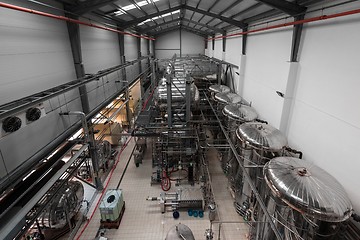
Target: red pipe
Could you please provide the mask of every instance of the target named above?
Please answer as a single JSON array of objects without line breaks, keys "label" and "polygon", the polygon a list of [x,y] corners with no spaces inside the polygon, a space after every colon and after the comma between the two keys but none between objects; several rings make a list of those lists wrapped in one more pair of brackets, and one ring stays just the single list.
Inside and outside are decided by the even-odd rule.
[{"label": "red pipe", "polygon": [[135,34],[127,32],[122,31],[115,29],[102,26],[74,19],[63,16],[57,15],[52,14],[26,8],[1,2],[0,3],[0,7],[6,8],[19,11],[28,13],[38,15],[55,19],[64,21],[78,24],[96,28],[121,34],[125,35],[129,35],[134,37],[146,39],[150,40],[154,40],[156,39],[152,38]]},{"label": "red pipe", "polygon": [[223,36],[213,37],[215,38],[209,38],[207,39],[208,41],[218,39],[228,38],[230,37],[237,36],[254,33],[273,29],[285,27],[289,26],[302,24],[312,22],[329,19],[345,16],[352,15],[360,13],[360,9],[356,9],[354,10],[348,11],[340,13],[329,15],[324,15],[316,17],[300,20],[271,26],[252,30],[247,31],[238,33],[231,34]]}]

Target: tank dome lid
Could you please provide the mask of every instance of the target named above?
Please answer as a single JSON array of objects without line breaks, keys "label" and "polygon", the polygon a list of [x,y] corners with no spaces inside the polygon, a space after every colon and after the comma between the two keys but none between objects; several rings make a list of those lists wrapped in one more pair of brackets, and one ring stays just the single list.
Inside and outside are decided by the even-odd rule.
[{"label": "tank dome lid", "polygon": [[270,125],[263,123],[254,122],[245,123],[240,125],[238,129],[236,130],[236,134],[238,138],[247,142],[251,145],[256,148],[263,148],[269,150],[278,151],[287,145],[287,139],[281,131]]},{"label": "tank dome lid", "polygon": [[215,84],[217,85],[212,85],[209,87],[209,91],[216,93],[228,93],[230,92],[230,88],[227,86],[223,85],[219,85]]},{"label": "tank dome lid", "polygon": [[241,96],[235,93],[217,93],[215,96],[215,100],[222,103],[227,104],[232,104],[241,103],[242,98],[241,97]]},{"label": "tank dome lid", "polygon": [[255,120],[257,117],[257,113],[254,108],[250,107],[250,106],[235,104],[228,104],[230,105],[226,105],[223,110],[224,115],[228,116],[237,120],[240,120],[245,122],[249,122]]},{"label": "tank dome lid", "polygon": [[263,170],[266,181],[272,192],[291,207],[307,216],[320,220],[330,222],[339,222],[347,220],[352,215],[352,205],[342,185],[331,175],[323,169],[308,161],[303,160],[291,157],[278,157],[269,161],[265,166]]}]

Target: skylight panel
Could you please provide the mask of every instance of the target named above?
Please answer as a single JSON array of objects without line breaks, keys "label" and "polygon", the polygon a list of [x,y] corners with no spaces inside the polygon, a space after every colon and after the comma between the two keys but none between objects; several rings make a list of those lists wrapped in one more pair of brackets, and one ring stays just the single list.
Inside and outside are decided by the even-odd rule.
[{"label": "skylight panel", "polygon": [[[126,10],[127,11],[137,8],[138,7],[134,4],[129,4],[131,5],[122,6],[124,7],[119,7],[119,9],[113,13],[116,15],[117,16],[124,14],[126,14]],[[159,1],[161,0],[152,0],[152,1],[151,3],[151,0],[144,0],[136,3],[139,7],[141,7],[152,3],[153,1],[154,3]]]}]

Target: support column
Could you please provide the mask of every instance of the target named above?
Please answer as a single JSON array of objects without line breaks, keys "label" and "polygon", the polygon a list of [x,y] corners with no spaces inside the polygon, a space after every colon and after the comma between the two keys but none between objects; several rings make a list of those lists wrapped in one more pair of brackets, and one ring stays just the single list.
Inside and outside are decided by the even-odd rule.
[{"label": "support column", "polygon": [[172,93],[171,89],[172,85],[171,80],[172,82],[172,78],[171,74],[167,74],[166,78],[167,90],[167,104],[168,122],[168,127],[171,128],[172,126],[172,105],[171,107],[172,101]]},{"label": "support column", "polygon": [[[291,112],[293,103],[295,88],[297,80],[299,66],[298,59],[299,48],[301,39],[303,24],[294,25],[293,29],[293,33],[291,51],[289,71],[286,88],[284,95],[284,100],[279,129],[287,136],[288,135],[288,131]],[[303,20],[305,15],[300,15],[295,17],[295,21]]]},{"label": "support column", "polygon": [[[82,54],[80,36],[80,29],[78,24],[67,22],[67,27],[72,53],[75,70],[77,78],[80,79],[85,77],[85,72],[84,67],[82,61]],[[79,90],[81,102],[84,114],[88,114],[90,112],[90,108],[88,98],[86,86],[85,85],[80,87],[79,86]],[[79,18],[70,14],[66,14],[66,17],[75,18],[73,19],[77,19]]]},{"label": "support column", "polygon": [[[291,51],[291,56],[290,61],[293,62],[297,62],[298,60],[298,56],[299,48],[301,40],[302,31],[303,27],[303,24],[297,24],[299,25],[294,25],[293,30],[292,42]],[[305,15],[299,15],[294,18],[295,21],[298,21],[303,20]]]},{"label": "support column", "polygon": [[[81,78],[85,77],[85,71],[82,62],[82,56],[80,36],[80,29],[78,24],[67,22],[67,27],[71,46],[76,75],[77,75],[77,78]],[[88,124],[90,130],[88,134],[90,139],[89,144],[89,153],[92,161],[94,178],[93,180],[97,190],[103,189],[103,185],[99,176],[99,157],[97,151],[97,147],[95,141],[92,124],[90,120],[87,124]],[[90,109],[86,85],[79,87],[80,97],[84,115],[89,114]],[[66,14],[66,17],[77,19],[79,18],[70,14]]]},{"label": "support column", "polygon": [[147,57],[148,61],[148,67],[150,67],[150,54],[151,54],[150,50],[151,42],[150,44],[151,40],[147,39],[147,53],[148,59]]},{"label": "support column", "polygon": [[[245,35],[242,35],[242,55],[246,55],[246,51],[247,39],[248,35],[247,34],[243,34]],[[248,27],[246,27],[241,30],[244,32],[248,31]]]},{"label": "support column", "polygon": [[156,58],[155,45],[155,41],[152,41],[152,51],[153,49],[152,57],[155,58]]},{"label": "support column", "polygon": [[217,63],[217,69],[218,67],[217,72],[217,76],[218,84],[221,85],[222,83],[222,63],[220,62]]},{"label": "support column", "polygon": [[180,57],[182,57],[182,31],[181,24],[179,29],[180,43]]},{"label": "support column", "polygon": [[290,62],[289,71],[286,88],[285,90],[283,107],[280,121],[280,125],[279,130],[281,130],[287,137],[288,133],[288,128],[293,101],[297,79],[299,66],[299,63],[295,62]]},{"label": "support column", "polygon": [[244,87],[245,75],[246,59],[246,55],[241,55],[240,59],[239,70],[239,79],[237,87],[237,93],[242,96],[243,96],[244,92]]},{"label": "support column", "polygon": [[153,58],[151,58],[151,74],[152,72],[151,77],[151,88],[153,91],[156,87],[156,74],[155,59]]},{"label": "support column", "polygon": [[212,41],[212,52],[210,57],[214,57],[215,53],[214,55],[215,45],[215,41],[214,37],[215,39],[215,34],[213,34],[212,37],[213,38]]},{"label": "support column", "polygon": [[[120,53],[120,58],[121,64],[125,64],[126,62],[125,52],[124,39],[124,35],[122,34],[118,34],[119,45]],[[126,105],[126,119],[129,125],[130,128],[131,126],[131,121],[130,108],[129,101],[127,101],[125,107]],[[126,68],[123,68],[121,71],[122,79],[124,85],[124,82],[127,86],[128,85],[126,73]],[[129,98],[129,91],[128,86],[125,92],[125,100],[128,100]]]},{"label": "support column", "polygon": [[190,90],[191,85],[190,74],[188,73],[186,73],[186,91],[185,95],[186,99],[186,125],[188,126],[190,125],[191,115],[191,88]]},{"label": "support column", "polygon": [[[226,48],[226,38],[224,38],[226,37],[222,38],[222,60],[226,61],[225,60]],[[225,32],[221,35],[226,36],[226,32]]]},{"label": "support column", "polygon": [[[138,59],[141,58],[142,55],[141,50],[141,39],[139,38],[137,38],[137,43],[138,55]],[[143,72],[142,71],[142,63],[141,61],[137,62],[139,63],[139,73]]]}]

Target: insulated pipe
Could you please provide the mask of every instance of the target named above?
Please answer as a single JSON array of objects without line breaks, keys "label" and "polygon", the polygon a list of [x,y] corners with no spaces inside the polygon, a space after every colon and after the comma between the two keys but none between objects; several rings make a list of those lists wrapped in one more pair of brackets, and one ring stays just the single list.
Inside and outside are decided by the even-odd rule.
[{"label": "insulated pipe", "polygon": [[31,9],[18,6],[1,2],[0,3],[0,7],[6,8],[19,11],[28,13],[38,15],[55,19],[73,23],[81,25],[83,25],[100,29],[113,32],[120,34],[127,35],[139,38],[142,38],[150,40],[154,40],[156,39],[152,38],[135,34],[118,30],[116,29],[106,27],[90,23],[89,23],[74,19],[59,15],[56,15]]},{"label": "insulated pipe", "polygon": [[99,156],[98,156],[94,137],[93,133],[90,134],[87,121],[87,117],[85,113],[80,111],[68,111],[70,112],[60,113],[60,115],[73,115],[80,116],[82,124],[84,134],[84,138],[85,142],[89,143],[89,151],[92,162],[94,173],[94,181],[97,189],[99,190],[103,188],[100,177],[99,176]]},{"label": "insulated pipe", "polygon": [[82,124],[82,125],[84,132],[84,136],[85,142],[89,142],[90,140],[89,135],[89,131],[86,116],[84,112],[78,111],[68,111],[70,112],[59,113],[59,115],[75,115],[80,116]]},{"label": "insulated pipe", "polygon": [[59,164],[61,157],[72,148],[75,144],[75,142],[67,142],[62,148],[53,155],[46,160],[48,161],[43,161],[37,166],[26,176],[14,186],[7,192],[1,196],[0,203],[0,218],[15,204],[20,200],[30,191],[34,194],[33,190],[37,183],[37,181],[40,177],[49,176],[50,169],[55,168],[55,164]]},{"label": "insulated pipe", "polygon": [[125,102],[123,102],[121,106],[109,117],[107,119],[104,123],[105,124],[110,123],[108,122],[112,121],[113,118],[117,116],[117,115],[122,109],[125,105],[126,104],[130,101],[129,100],[128,98]]},{"label": "insulated pipe", "polygon": [[360,9],[357,9],[349,11],[328,15],[324,15],[316,17],[300,20],[286,23],[282,24],[279,24],[267,27],[251,30],[238,33],[231,34],[223,36],[220,36],[206,39],[209,40],[207,41],[218,39],[228,38],[230,37],[237,36],[259,32],[285,27],[290,26],[296,25],[313,22],[330,19],[340,17],[352,15],[360,13]]}]

